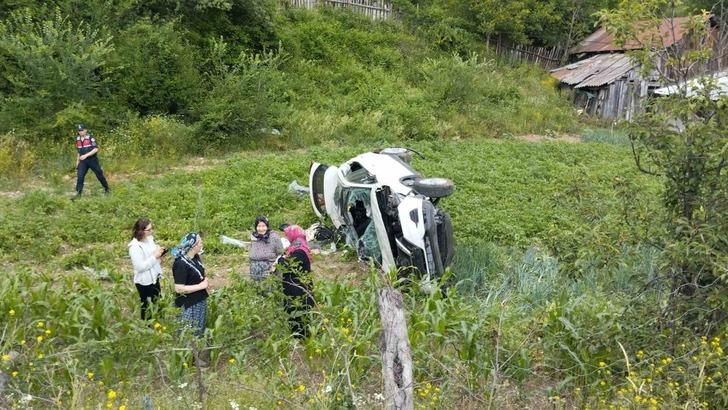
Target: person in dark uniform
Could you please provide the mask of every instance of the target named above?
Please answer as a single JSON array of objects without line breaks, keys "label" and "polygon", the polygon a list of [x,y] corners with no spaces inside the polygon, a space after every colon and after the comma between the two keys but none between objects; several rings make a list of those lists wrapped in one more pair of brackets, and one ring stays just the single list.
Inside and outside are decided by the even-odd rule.
[{"label": "person in dark uniform", "polygon": [[94,137],[89,133],[84,124],[77,124],[77,134],[75,143],[78,154],[76,163],[77,175],[76,191],[77,193],[74,199],[81,196],[83,189],[85,176],[89,169],[92,170],[103,187],[105,193],[109,194],[109,186],[101,168],[97,155],[99,148]]}]

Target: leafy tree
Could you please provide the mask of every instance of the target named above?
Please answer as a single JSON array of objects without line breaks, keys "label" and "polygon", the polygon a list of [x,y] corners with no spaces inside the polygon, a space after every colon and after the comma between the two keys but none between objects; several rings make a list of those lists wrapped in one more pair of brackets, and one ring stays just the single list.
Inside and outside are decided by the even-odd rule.
[{"label": "leafy tree", "polygon": [[669,96],[652,99],[645,112],[630,125],[630,135],[637,165],[645,172],[661,176],[664,182],[663,204],[668,218],[664,222],[665,236],[663,240],[665,263],[664,277],[671,284],[672,296],[671,313],[675,313],[675,304],[680,296],[701,297],[695,300],[707,301],[715,313],[725,310],[725,299],[712,297],[724,291],[728,281],[728,179],[725,174],[728,154],[728,98],[717,96],[717,84],[712,76],[696,76],[702,72],[697,69],[709,61],[713,51],[704,45],[711,27],[705,15],[692,17],[684,29],[688,31],[683,41],[668,46],[658,34],[658,26],[684,4],[678,1],[652,0],[624,0],[617,9],[600,13],[601,22],[621,41],[639,41],[643,47],[631,56],[642,65],[644,72],[656,74],[665,85],[672,85],[673,93]]},{"label": "leafy tree", "polygon": [[71,122],[96,111],[93,107],[97,106],[109,91],[109,82],[116,68],[111,62],[110,57],[114,50],[111,37],[81,22],[76,22],[63,15],[57,8],[51,17],[39,17],[30,8],[13,11],[6,20],[0,22],[0,87],[2,102],[0,106],[0,132],[17,128],[18,135],[23,135],[30,128],[38,128],[45,134],[68,130]]},{"label": "leafy tree", "polygon": [[197,64],[200,59],[197,49],[189,45],[173,22],[156,24],[146,19],[142,19],[119,35],[118,52],[114,55],[120,68],[116,83],[117,93],[124,103],[142,115],[167,113],[172,114],[184,113],[190,106],[196,96],[200,95],[204,89],[201,77],[197,69]]},{"label": "leafy tree", "polygon": [[151,0],[147,1],[138,1],[137,10],[138,14],[157,20],[168,21],[179,19],[181,26],[185,28],[190,39],[197,44],[204,44],[208,38],[222,38],[235,46],[232,51],[239,52],[247,49],[260,50],[276,46],[276,39],[273,21],[275,2],[271,0],[193,0],[189,1],[175,0]]}]

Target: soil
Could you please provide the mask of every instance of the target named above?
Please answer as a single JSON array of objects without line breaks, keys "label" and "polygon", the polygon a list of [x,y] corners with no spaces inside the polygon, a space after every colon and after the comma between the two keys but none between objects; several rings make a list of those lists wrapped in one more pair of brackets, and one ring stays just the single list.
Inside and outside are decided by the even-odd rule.
[{"label": "soil", "polygon": [[516,136],[515,139],[531,142],[539,142],[550,141],[557,142],[578,143],[582,142],[581,136],[575,134],[573,135],[566,135],[550,136],[534,134],[525,134],[527,135]]}]

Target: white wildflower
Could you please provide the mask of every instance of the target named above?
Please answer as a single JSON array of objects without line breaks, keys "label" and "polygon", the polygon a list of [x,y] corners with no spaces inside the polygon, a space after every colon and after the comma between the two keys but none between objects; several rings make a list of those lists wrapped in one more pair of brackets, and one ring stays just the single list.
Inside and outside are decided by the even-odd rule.
[{"label": "white wildflower", "polygon": [[324,393],[328,393],[327,394],[332,392],[333,390],[332,386],[330,385],[326,385],[325,390],[324,388]]},{"label": "white wildflower", "polygon": [[229,403],[231,407],[232,410],[239,410],[240,408],[239,404],[234,400],[230,400]]},{"label": "white wildflower", "polygon": [[178,388],[183,389],[186,387],[187,387],[188,383],[184,382],[186,383],[179,384],[178,387]]}]

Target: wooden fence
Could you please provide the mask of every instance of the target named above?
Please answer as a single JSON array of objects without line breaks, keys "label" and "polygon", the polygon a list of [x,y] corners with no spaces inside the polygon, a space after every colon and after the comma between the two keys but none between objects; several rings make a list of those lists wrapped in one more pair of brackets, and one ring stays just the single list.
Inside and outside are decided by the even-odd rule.
[{"label": "wooden fence", "polygon": [[355,12],[363,14],[375,20],[382,20],[392,17],[392,5],[382,0],[288,0],[291,5],[295,7],[300,7],[308,9],[313,9],[320,6],[324,6],[336,8],[344,8],[349,9]]},{"label": "wooden fence", "polygon": [[556,68],[565,64],[568,51],[566,47],[561,46],[553,47],[543,47],[515,45],[500,39],[492,43],[489,40],[488,45],[500,56],[508,57],[516,60],[529,62],[540,66],[546,69]]}]

